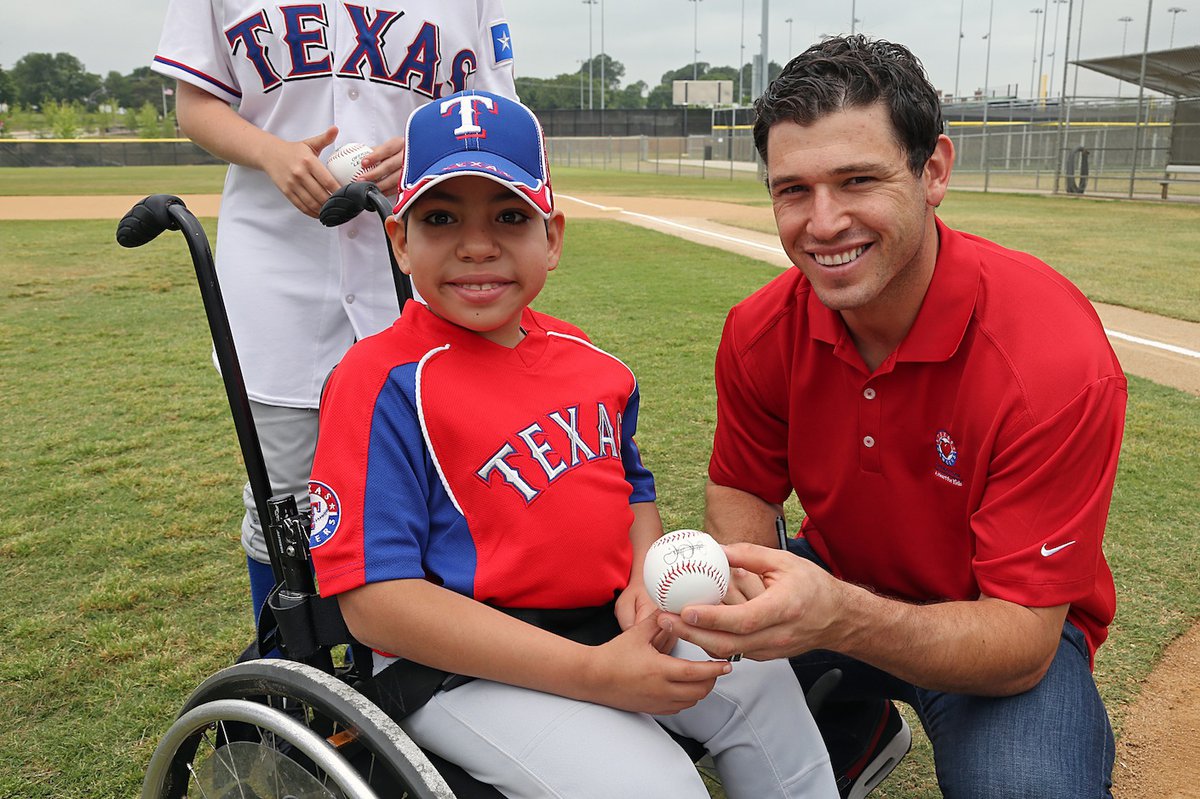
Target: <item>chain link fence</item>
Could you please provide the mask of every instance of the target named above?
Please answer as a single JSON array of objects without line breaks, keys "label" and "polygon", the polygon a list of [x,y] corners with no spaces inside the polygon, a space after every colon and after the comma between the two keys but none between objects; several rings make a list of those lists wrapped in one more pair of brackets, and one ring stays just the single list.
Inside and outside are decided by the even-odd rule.
[{"label": "chain link fence", "polygon": [[[1051,192],[1097,196],[1200,200],[1200,99],[1174,100],[1155,97],[1147,100],[1073,99],[1066,103],[999,100],[949,103],[942,109],[957,156],[952,186],[992,191]],[[682,113],[639,116],[626,111],[600,122],[596,112],[560,113],[547,128],[549,153],[553,166],[685,176],[719,180],[762,180],[763,172],[752,143],[752,108],[691,111],[684,125]],[[0,166],[98,166],[214,164],[221,162],[187,140],[0,140]],[[688,135],[663,135],[664,126],[679,131],[705,131]],[[650,134],[638,135],[635,130],[651,118]],[[603,129],[606,135],[579,135]]]}]

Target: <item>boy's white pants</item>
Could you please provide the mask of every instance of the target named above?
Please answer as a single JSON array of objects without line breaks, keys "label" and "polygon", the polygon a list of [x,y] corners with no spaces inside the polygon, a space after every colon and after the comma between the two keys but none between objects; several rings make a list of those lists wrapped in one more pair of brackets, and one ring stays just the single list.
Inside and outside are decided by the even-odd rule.
[{"label": "boy's white pants", "polygon": [[[732,672],[719,678],[713,691],[697,705],[676,715],[653,717],[480,679],[440,694],[400,724],[418,744],[459,765],[479,780],[494,785],[509,798],[558,797],[565,799],[630,799],[638,796],[659,799],[706,799],[710,796],[690,759],[662,727],[698,741],[713,755],[728,799],[765,799],[772,797],[838,798],[828,754],[790,667],[785,659],[762,663],[744,660],[734,664]],[[682,640],[671,654],[694,660],[710,659],[701,649]]]}]

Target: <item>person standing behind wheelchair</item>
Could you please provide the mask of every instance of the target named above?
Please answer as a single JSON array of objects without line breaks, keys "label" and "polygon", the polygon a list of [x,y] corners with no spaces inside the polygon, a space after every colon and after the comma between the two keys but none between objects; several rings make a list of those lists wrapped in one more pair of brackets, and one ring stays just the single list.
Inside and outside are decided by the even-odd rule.
[{"label": "person standing behind wheelchair", "polygon": [[[635,443],[640,397],[635,376],[624,363],[593,345],[578,328],[529,308],[562,255],[564,216],[555,209],[540,124],[524,105],[487,92],[464,92],[414,111],[405,132],[407,151],[398,204],[387,226],[398,262],[427,304],[409,302],[392,328],[354,344],[332,375],[323,399],[312,479],[312,557],[322,596],[336,596],[353,637],[374,649],[375,681],[400,673],[396,691],[406,693],[400,725],[421,745],[510,797],[709,797],[695,766],[665,728],[699,741],[713,756],[730,798],[837,797],[827,753],[788,664],[711,661],[703,652],[662,632],[640,573],[648,546],[663,534],[652,478]],[[432,691],[449,674],[471,678],[451,690]],[[432,687],[418,701],[416,683]]]},{"label": "person standing behind wheelchair", "polygon": [[[467,88],[482,88],[515,97],[512,39],[501,0],[449,0],[411,3],[383,0],[298,5],[236,1],[171,0],[152,69],[177,80],[177,113],[182,132],[206,150],[230,164],[222,196],[216,248],[217,269],[273,494],[292,493],[302,512],[307,509],[307,484],[315,445],[319,394],[326,376],[353,342],[388,327],[400,312],[380,224],[369,214],[331,230],[316,220],[324,201],[340,186],[324,163],[333,150],[352,141],[372,146],[361,180],[374,181],[386,195],[395,191],[404,142],[396,135],[412,110],[435,98]],[[242,532],[255,619],[275,584],[261,522],[247,483]]]},{"label": "person standing behind wheelchair", "polygon": [[[1111,727],[1090,670],[1115,613],[1115,586],[1101,547],[1123,432],[1128,385],[1094,309],[1075,287],[1036,258],[946,227],[934,213],[947,191],[955,152],[943,129],[938,96],[917,59],[904,46],[853,36],[830,38],[793,59],[756,104],[755,143],[764,161],[780,239],[795,266],[731,310],[715,359],[718,413],[706,495],[706,529],[727,545],[729,563],[760,577],[743,583],[746,601],[662,616],[663,628],[721,658],[735,652],[762,659],[790,657],[803,685],[834,668],[842,678],[819,717],[837,772],[846,762],[837,749],[851,719],[862,719],[857,757],[876,754],[865,735],[883,743],[906,736],[889,700],[911,703],[932,742],[938,780],[945,797],[1109,797],[1114,753]],[[780,552],[775,523],[793,490],[806,514],[798,537]],[[863,791],[843,780],[844,795]]]}]

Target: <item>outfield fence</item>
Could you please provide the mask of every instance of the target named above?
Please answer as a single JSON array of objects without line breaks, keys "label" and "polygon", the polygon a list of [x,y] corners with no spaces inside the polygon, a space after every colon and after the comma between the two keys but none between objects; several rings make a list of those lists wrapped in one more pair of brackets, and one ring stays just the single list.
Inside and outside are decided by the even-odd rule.
[{"label": "outfield fence", "polygon": [[[953,186],[988,191],[1020,191],[1200,201],[1200,99],[1173,100],[1156,97],[1147,99],[1077,98],[1061,104],[1057,101],[975,100],[943,105],[947,131],[957,151]],[[689,130],[697,117],[707,117],[706,132],[687,135],[551,135],[546,139],[553,166],[689,176],[719,180],[761,180],[764,175],[752,142],[751,108],[693,112]],[[211,164],[221,162],[185,139],[138,140],[34,140],[0,139],[0,166],[90,166]],[[561,131],[586,129],[561,123],[555,126]]]}]

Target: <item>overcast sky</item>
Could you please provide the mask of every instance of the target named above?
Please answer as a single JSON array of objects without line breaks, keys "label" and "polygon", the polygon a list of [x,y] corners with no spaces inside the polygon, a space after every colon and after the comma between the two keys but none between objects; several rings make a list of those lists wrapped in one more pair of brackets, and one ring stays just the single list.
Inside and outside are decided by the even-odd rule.
[{"label": "overcast sky", "polygon": [[[592,54],[603,51],[626,66],[625,84],[639,80],[655,86],[664,72],[693,63],[693,40],[701,62],[735,66],[744,51],[746,63],[759,49],[763,0],[608,0],[590,6],[585,0],[506,0],[519,76],[548,77],[574,70],[589,54],[589,14]],[[862,32],[908,45],[922,60],[939,90],[967,95],[985,84],[989,0],[836,0],[818,3],[795,0],[769,0],[769,58],[781,63],[825,34],[849,32],[853,8]],[[1146,33],[1148,0],[1000,0],[995,3],[988,85],[997,90],[1011,84],[1026,98],[1039,60],[1057,94],[1062,83],[1069,7],[1075,9],[1068,55],[1085,59],[1141,51]],[[125,73],[152,60],[166,6],[165,0],[59,0],[46,6],[27,0],[0,0],[0,67],[9,68],[26,52],[72,52],[88,70],[102,76],[113,70]],[[1149,50],[1166,49],[1174,29],[1174,46],[1200,44],[1200,0],[1158,0],[1150,15]],[[1078,94],[1115,95],[1117,81],[1083,70],[1078,78]],[[1044,49],[1038,21],[1047,19]],[[1121,93],[1128,98],[1137,90],[1125,85]],[[1073,68],[1068,77],[1068,88],[1076,81]],[[1046,9],[1044,16],[1030,12],[1034,8]],[[1168,8],[1189,8],[1173,15]],[[961,13],[963,37],[958,48]],[[1078,34],[1082,8],[1082,37]]]}]

